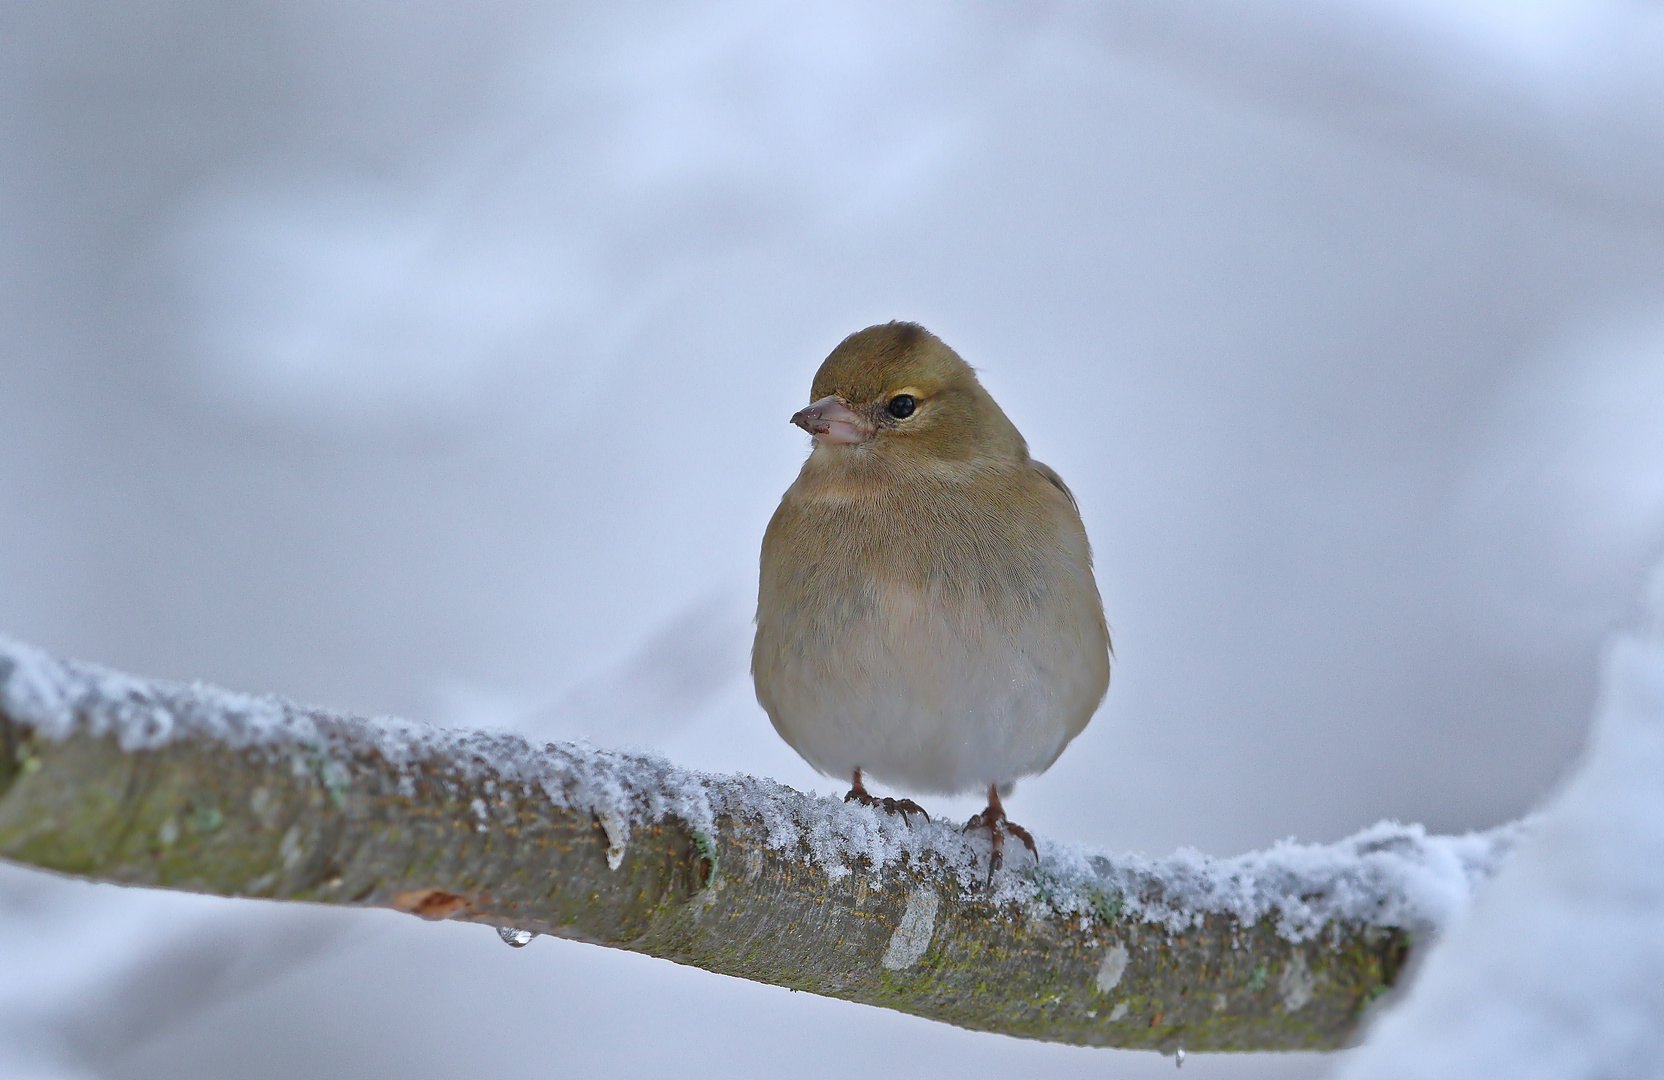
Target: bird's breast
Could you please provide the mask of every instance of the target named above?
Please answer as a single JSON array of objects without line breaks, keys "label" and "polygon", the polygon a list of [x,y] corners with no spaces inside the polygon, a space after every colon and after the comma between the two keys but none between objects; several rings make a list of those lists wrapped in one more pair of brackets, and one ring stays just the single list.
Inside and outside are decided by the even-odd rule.
[{"label": "bird's breast", "polygon": [[1107,644],[1086,541],[1071,508],[1059,516],[1054,502],[1027,508],[995,491],[933,490],[923,485],[850,497],[844,492],[789,492],[765,536],[753,667],[759,699],[786,740],[823,771],[841,775],[856,767],[916,790],[958,790],[1043,770],[1091,715],[1107,681]]}]

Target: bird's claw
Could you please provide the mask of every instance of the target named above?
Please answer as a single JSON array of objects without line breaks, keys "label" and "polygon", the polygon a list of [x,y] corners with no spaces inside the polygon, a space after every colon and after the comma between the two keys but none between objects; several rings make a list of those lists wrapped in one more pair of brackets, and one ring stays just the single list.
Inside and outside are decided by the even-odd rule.
[{"label": "bird's claw", "polygon": [[862,789],[853,789],[844,796],[844,802],[854,802],[861,805],[879,808],[889,814],[900,814],[908,825],[911,825],[910,814],[920,814],[928,823],[930,819],[928,813],[917,803],[910,799],[899,799],[874,796]]},{"label": "bird's claw", "polygon": [[1010,821],[997,801],[991,801],[990,806],[970,819],[961,831],[988,830],[992,849],[987,879],[987,884],[991,886],[992,876],[1003,864],[1003,852],[1004,834],[1008,834],[1021,841],[1034,858],[1038,867],[1039,859],[1037,848],[1032,836],[1026,829]]}]

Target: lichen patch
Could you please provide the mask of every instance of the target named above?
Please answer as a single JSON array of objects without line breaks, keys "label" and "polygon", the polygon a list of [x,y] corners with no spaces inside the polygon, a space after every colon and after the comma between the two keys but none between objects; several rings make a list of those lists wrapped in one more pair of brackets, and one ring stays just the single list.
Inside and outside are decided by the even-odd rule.
[{"label": "lichen patch", "polygon": [[1129,954],[1125,945],[1118,940],[1113,940],[1112,946],[1105,952],[1096,976],[1096,985],[1098,992],[1107,994],[1116,988],[1122,980],[1129,961]]},{"label": "lichen patch", "polygon": [[1316,985],[1316,976],[1311,972],[1303,952],[1295,951],[1284,969],[1279,981],[1279,989],[1285,1010],[1290,1013],[1297,1012],[1312,1000]]},{"label": "lichen patch", "polygon": [[937,894],[929,888],[918,888],[909,893],[906,907],[901,920],[891,937],[881,962],[886,969],[900,970],[910,967],[923,957],[932,939],[939,902]]}]

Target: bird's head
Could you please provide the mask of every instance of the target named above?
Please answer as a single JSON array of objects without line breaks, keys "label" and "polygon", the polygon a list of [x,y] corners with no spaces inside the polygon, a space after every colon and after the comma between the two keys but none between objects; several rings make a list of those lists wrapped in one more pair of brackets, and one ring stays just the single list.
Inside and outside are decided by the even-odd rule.
[{"label": "bird's head", "polygon": [[976,378],[974,370],[936,336],[914,323],[894,322],[866,328],[847,337],[829,355],[815,375],[811,391],[812,403],[790,419],[814,436],[817,450],[853,449],[898,458],[933,458],[939,460],[1024,459],[1027,449],[1020,434]]}]

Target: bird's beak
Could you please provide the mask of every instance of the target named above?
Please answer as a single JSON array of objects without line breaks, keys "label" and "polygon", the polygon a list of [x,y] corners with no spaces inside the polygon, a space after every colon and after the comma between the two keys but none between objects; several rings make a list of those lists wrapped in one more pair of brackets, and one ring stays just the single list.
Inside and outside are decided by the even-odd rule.
[{"label": "bird's beak", "polygon": [[835,396],[829,396],[812,403],[792,416],[791,421],[811,434],[820,442],[839,444],[858,444],[873,435],[874,427],[871,422],[849,408]]}]

